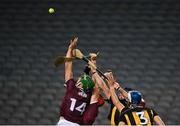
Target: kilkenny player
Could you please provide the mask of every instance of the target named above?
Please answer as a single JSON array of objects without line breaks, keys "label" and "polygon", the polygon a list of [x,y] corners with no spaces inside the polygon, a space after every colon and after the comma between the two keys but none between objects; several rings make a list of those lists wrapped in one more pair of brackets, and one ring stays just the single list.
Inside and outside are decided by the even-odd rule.
[{"label": "kilkenny player", "polygon": [[[93,77],[97,79],[96,80],[100,81],[98,82],[99,86],[104,92],[107,98],[106,100],[111,106],[110,111],[108,115],[108,119],[111,121],[111,125],[118,125],[120,118],[121,113],[119,111],[115,105],[113,104],[111,96],[110,91],[105,82],[105,81],[102,80],[103,77],[104,80],[103,76],[102,78],[97,74],[94,74]],[[128,93],[127,92],[133,89],[129,88],[127,88],[123,89],[119,84],[120,83],[115,82],[113,86],[115,90],[116,89],[119,93],[118,94],[118,99],[124,106],[128,107],[128,103],[126,99],[127,99],[128,95]],[[143,99],[142,98],[141,105],[142,106],[144,107],[145,105],[145,103]],[[110,74],[108,73],[113,71],[109,70],[105,73],[105,77],[108,74]]]},{"label": "kilkenny player", "polygon": [[[110,108],[111,107],[108,115],[108,119],[111,121],[111,125],[114,125],[112,126],[117,125],[119,124],[120,117],[120,113],[121,114],[117,108],[113,103],[111,99],[111,97],[108,99],[105,100],[110,104]],[[118,96],[119,101],[123,104],[123,105],[128,107],[128,103],[126,99],[125,99],[121,93],[119,93]],[[124,90],[128,92],[129,91],[133,89],[129,88],[125,88]]]},{"label": "kilkenny player", "polygon": [[119,125],[153,125],[155,122],[155,125],[164,125],[164,123],[158,115],[154,110],[150,108],[144,107],[141,105],[140,105],[142,97],[140,92],[136,91],[132,91],[128,92],[128,99],[130,106],[128,107],[126,107],[120,102],[119,101],[116,94],[114,90],[114,86],[113,85],[115,81],[113,77],[112,73],[109,73],[107,77],[108,77],[108,82],[110,89],[111,97],[114,104],[118,109],[121,113]]}]

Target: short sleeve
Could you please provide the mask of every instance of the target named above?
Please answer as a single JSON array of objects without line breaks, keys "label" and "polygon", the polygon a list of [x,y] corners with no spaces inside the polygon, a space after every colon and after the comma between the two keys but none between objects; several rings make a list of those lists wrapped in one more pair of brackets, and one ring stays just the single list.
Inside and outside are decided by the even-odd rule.
[{"label": "short sleeve", "polygon": [[98,107],[99,107],[97,103],[93,103],[93,104],[88,105],[83,115],[83,125],[92,125],[96,118],[98,114]]},{"label": "short sleeve", "polygon": [[125,113],[125,112],[129,110],[129,109],[130,108],[126,107],[122,109],[120,113],[122,114],[120,114],[119,123],[122,122],[126,122]]},{"label": "short sleeve", "polygon": [[121,113],[123,113],[129,109],[128,107],[124,107],[120,112]]},{"label": "short sleeve", "polygon": [[119,123],[122,122],[126,122],[125,115],[123,114],[121,114],[119,119]]},{"label": "short sleeve", "polygon": [[156,115],[158,115],[154,109],[151,109],[151,114],[153,115],[153,119]]},{"label": "short sleeve", "polygon": [[111,96],[110,98],[106,100],[109,105],[110,103],[111,107],[109,111],[108,117],[107,117],[110,121],[111,119],[112,109],[114,108],[114,104],[112,103]]},{"label": "short sleeve", "polygon": [[66,84],[65,82],[67,89],[68,90],[73,90],[75,86],[75,82],[76,83],[74,79],[69,79],[67,82],[66,80]]}]

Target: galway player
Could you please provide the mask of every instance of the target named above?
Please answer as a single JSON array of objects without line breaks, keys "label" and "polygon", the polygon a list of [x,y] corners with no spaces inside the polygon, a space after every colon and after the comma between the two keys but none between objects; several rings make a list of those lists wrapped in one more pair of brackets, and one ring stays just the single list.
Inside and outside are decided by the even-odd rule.
[{"label": "galway player", "polygon": [[[98,90],[94,90],[94,87],[95,85],[93,81],[89,75],[85,74],[83,74],[76,82],[73,78],[72,63],[72,61],[69,61],[65,63],[65,76],[66,88],[66,92],[60,108],[60,119],[58,123],[58,125],[73,125],[77,126],[85,124],[91,124],[95,119],[97,115],[98,111],[98,106],[97,104],[98,100],[97,100],[99,95],[98,94]],[[66,54],[66,57],[72,57],[72,52],[74,48],[75,50],[76,44],[77,46],[78,37],[74,37],[74,38],[70,40],[70,44],[68,48],[68,50]],[[92,112],[89,115],[87,112],[86,111]]]}]

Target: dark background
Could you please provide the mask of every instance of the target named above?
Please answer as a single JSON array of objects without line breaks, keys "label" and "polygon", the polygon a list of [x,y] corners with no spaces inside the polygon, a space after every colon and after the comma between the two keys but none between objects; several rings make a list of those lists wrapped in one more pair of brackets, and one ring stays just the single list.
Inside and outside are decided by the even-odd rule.
[{"label": "dark background", "polygon": [[[58,121],[59,105],[64,95],[65,89],[63,86],[64,80],[64,67],[63,65],[56,69],[52,66],[53,59],[58,55],[65,55],[68,46],[68,42],[72,35],[78,35],[79,39],[78,47],[84,54],[100,51],[100,56],[98,60],[98,66],[103,72],[110,68],[113,70],[118,82],[121,82],[123,87],[127,86],[141,91],[146,101],[147,105],[153,107],[167,124],[180,124],[179,118],[180,114],[179,108],[180,108],[180,52],[180,0],[50,0],[1,0],[0,3],[0,124],[56,124]],[[106,117],[109,109],[108,103],[100,108],[100,112],[94,124],[110,124]],[[74,73],[76,78],[81,74],[85,63],[81,61],[75,61]],[[53,14],[48,14],[49,7],[54,7],[56,12]]]}]

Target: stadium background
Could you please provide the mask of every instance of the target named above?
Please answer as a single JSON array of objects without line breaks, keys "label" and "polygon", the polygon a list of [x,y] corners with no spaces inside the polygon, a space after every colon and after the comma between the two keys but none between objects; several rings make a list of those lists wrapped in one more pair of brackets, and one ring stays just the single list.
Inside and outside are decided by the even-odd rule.
[{"label": "stadium background", "polygon": [[[180,0],[50,0],[1,0],[0,3],[0,124],[56,124],[58,120],[59,105],[63,97],[65,90],[63,86],[64,80],[64,65],[60,66],[58,69],[54,69],[52,65],[53,59],[58,55],[65,55],[70,37],[75,34],[79,36],[78,48],[82,50],[83,53],[87,54],[90,52],[100,52],[100,56],[98,60],[98,66],[103,72],[109,68],[113,70],[118,81],[122,83],[122,86],[128,86],[140,90],[144,96],[148,106],[154,107],[166,124],[180,124],[179,118],[180,114],[179,107],[180,109],[180,45]],[[95,124],[110,124],[106,119],[109,108],[107,103],[101,109]],[[85,64],[83,61],[75,61],[75,66],[74,70],[76,77],[80,75]],[[48,13],[48,7],[54,7],[56,12],[53,15]]]}]

